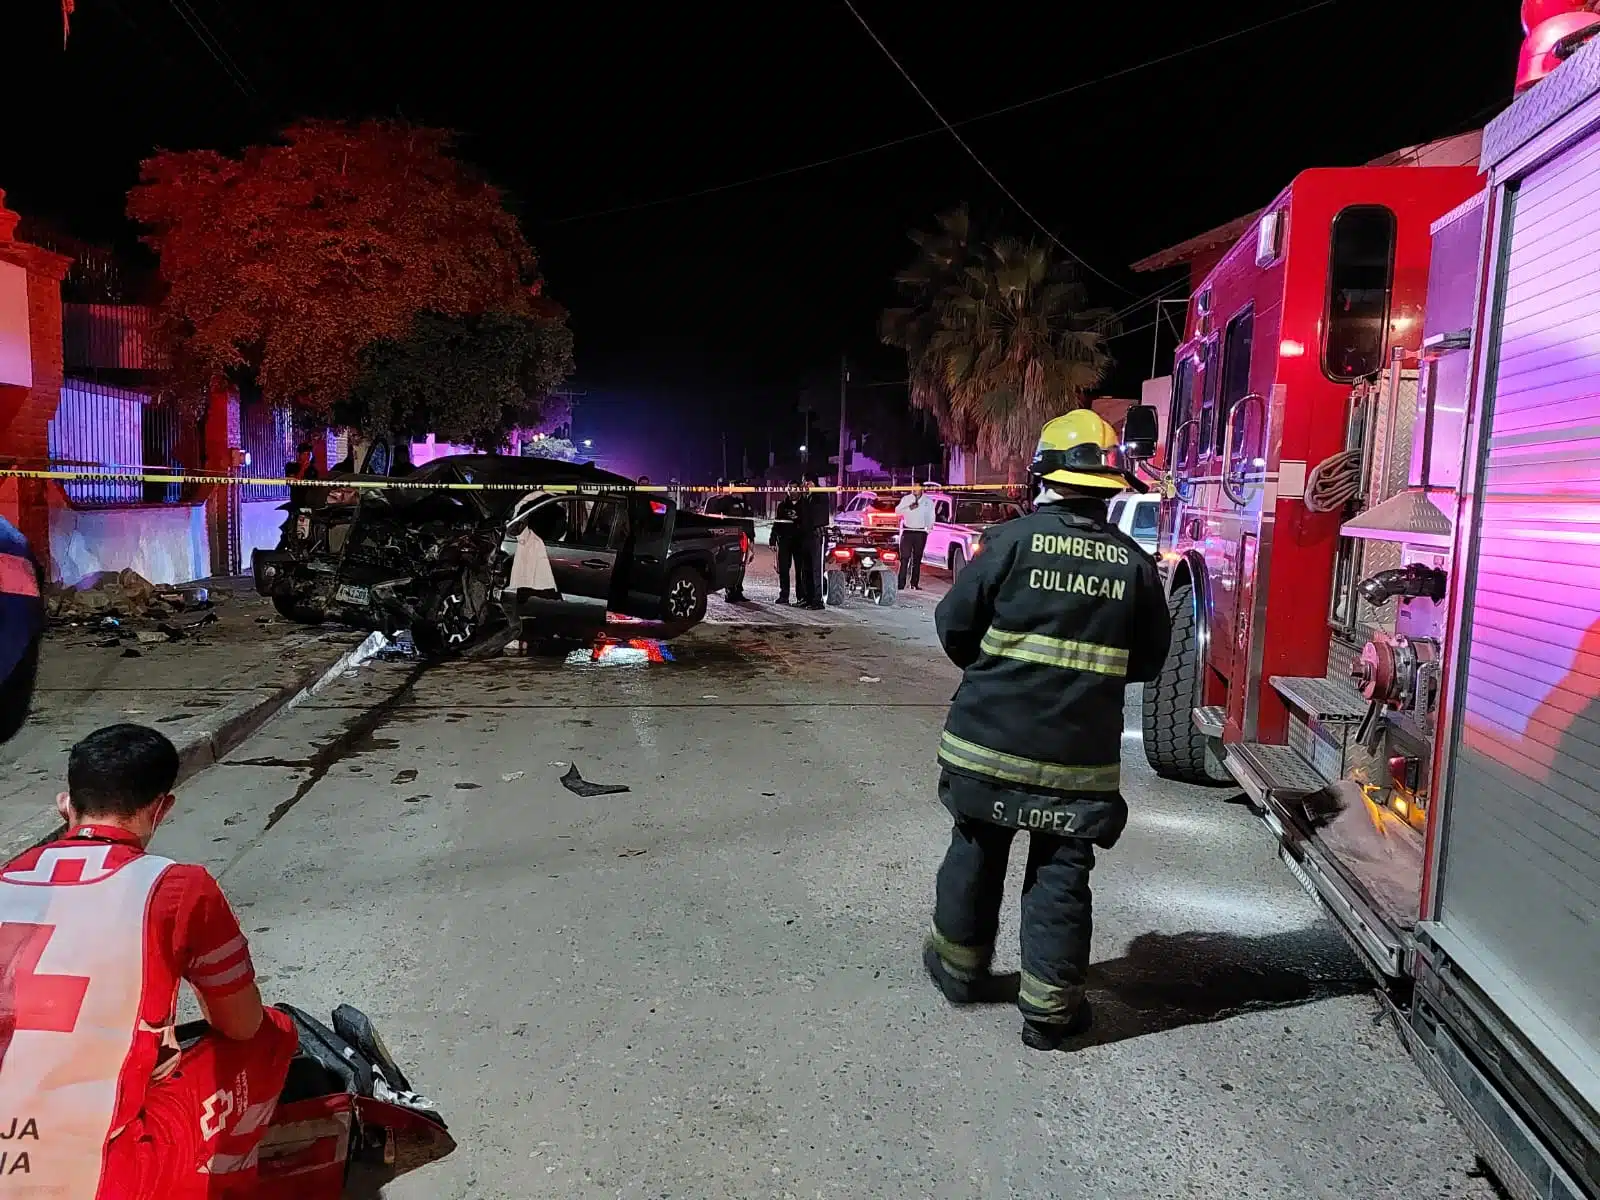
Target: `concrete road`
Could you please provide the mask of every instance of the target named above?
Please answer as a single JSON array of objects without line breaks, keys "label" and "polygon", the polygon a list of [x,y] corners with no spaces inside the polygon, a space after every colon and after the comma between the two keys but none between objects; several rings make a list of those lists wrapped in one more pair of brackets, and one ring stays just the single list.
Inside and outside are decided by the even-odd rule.
[{"label": "concrete road", "polygon": [[[462,1145],[455,1156],[392,1187],[400,1198],[821,1198],[1488,1197],[1464,1138],[1402,1052],[1353,957],[1280,865],[1259,823],[1225,793],[1160,784],[1146,770],[1134,732],[1125,744],[1132,825],[1097,871],[1096,1032],[1077,1051],[1045,1056],[1022,1048],[1014,1009],[949,1010],[924,978],[917,958],[949,823],[934,799],[933,745],[956,675],[930,643],[931,594],[893,609],[787,614],[768,606],[724,612],[652,663],[642,650],[602,663],[502,659],[421,671],[398,665],[371,667],[276,722],[188,788],[156,847],[219,869],[254,943],[268,994],[323,1012],[345,998],[367,1007],[420,1084],[439,1101]],[[557,782],[574,761],[588,780],[628,785],[629,792],[582,800]],[[997,965],[1016,966],[1014,898]]]}]

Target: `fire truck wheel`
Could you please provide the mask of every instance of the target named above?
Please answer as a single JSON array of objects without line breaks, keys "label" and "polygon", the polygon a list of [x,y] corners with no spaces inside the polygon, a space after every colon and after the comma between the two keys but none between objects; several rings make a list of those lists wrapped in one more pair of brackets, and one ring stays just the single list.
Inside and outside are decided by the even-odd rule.
[{"label": "fire truck wheel", "polygon": [[1168,600],[1172,623],[1171,649],[1159,677],[1144,685],[1142,701],[1143,740],[1147,761],[1160,777],[1200,784],[1219,782],[1215,765],[1208,768],[1207,738],[1193,723],[1192,710],[1203,702],[1203,679],[1190,583],[1175,588]]}]

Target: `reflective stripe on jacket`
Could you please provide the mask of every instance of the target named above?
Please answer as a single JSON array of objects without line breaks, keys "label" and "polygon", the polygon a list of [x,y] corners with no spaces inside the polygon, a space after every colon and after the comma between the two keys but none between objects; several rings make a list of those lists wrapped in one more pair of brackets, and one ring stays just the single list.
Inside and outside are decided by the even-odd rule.
[{"label": "reflective stripe on jacket", "polygon": [[1153,679],[1165,660],[1171,638],[1170,619],[1154,559],[1127,536],[1106,523],[1104,502],[1076,500],[1044,505],[1031,514],[994,526],[986,533],[984,551],[960,575],[936,611],[937,632],[949,658],[965,670],[941,739],[939,758],[946,770],[1009,789],[1090,798],[1119,792],[1124,686]]}]

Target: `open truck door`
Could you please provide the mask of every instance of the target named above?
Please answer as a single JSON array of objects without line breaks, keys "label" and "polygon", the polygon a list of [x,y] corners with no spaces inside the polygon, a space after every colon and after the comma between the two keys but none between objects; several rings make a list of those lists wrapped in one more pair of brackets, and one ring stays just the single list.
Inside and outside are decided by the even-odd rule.
[{"label": "open truck door", "polygon": [[634,492],[625,494],[628,519],[628,535],[620,552],[611,585],[610,606],[615,611],[645,620],[662,618],[667,569],[677,514],[675,503],[663,496]]},{"label": "open truck door", "polygon": [[517,505],[504,533],[503,551],[514,557],[519,536],[530,527],[542,540],[559,597],[507,594],[503,597],[507,616],[514,621],[527,620],[564,636],[588,637],[604,628],[608,611],[651,620],[661,615],[665,565],[669,556],[675,512],[670,500],[622,492],[551,494],[534,492]]}]

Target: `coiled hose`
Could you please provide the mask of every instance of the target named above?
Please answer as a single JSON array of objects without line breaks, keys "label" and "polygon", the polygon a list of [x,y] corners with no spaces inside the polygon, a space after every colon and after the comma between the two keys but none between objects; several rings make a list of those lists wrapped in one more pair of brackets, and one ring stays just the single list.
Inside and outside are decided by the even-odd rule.
[{"label": "coiled hose", "polygon": [[1341,511],[1359,493],[1362,461],[1360,450],[1344,450],[1320,462],[1307,473],[1304,502],[1308,511],[1320,513]]}]

